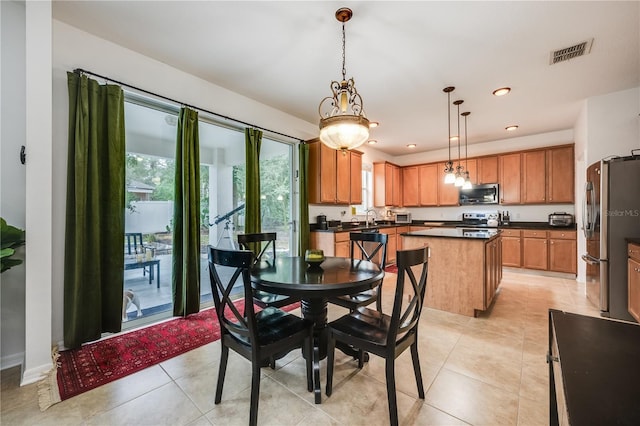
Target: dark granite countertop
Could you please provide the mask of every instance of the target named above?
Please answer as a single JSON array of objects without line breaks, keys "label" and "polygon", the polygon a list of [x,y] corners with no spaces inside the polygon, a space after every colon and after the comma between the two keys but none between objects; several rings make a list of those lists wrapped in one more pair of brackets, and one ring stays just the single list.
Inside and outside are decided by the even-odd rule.
[{"label": "dark granite countertop", "polygon": [[629,243],[637,244],[640,245],[640,237],[638,238],[625,238],[625,240]]},{"label": "dark granite countertop", "polygon": [[402,233],[401,236],[406,237],[427,237],[450,238],[476,239],[485,240],[490,240],[498,236],[501,232],[500,230],[493,228],[482,229],[474,228],[462,228],[438,227],[424,230]]},{"label": "dark granite countertop", "polygon": [[[316,224],[311,224],[311,232],[332,232],[369,231],[374,231],[380,229],[395,227],[414,226],[428,226],[434,228],[461,228],[496,229],[495,227],[489,227],[485,225],[473,225],[465,224],[461,221],[435,221],[413,220],[411,224],[396,224],[392,222],[384,222],[374,225],[366,226],[363,224],[355,224],[348,222],[343,223],[339,226],[330,227],[324,230],[317,228]],[[512,222],[508,225],[500,225],[497,229],[529,229],[552,230],[562,230],[575,231],[577,228],[576,224],[566,227],[552,227],[546,222]]]}]

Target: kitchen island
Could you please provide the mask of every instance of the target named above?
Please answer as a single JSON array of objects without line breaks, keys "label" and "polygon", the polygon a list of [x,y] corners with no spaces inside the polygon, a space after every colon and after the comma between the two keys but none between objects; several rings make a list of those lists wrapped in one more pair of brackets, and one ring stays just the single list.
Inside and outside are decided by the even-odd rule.
[{"label": "kitchen island", "polygon": [[419,231],[400,233],[403,248],[408,249],[426,246],[429,247],[429,259],[426,301],[428,307],[463,315],[474,316],[490,307],[502,277],[502,256],[501,231],[495,229],[451,228],[433,228]]}]

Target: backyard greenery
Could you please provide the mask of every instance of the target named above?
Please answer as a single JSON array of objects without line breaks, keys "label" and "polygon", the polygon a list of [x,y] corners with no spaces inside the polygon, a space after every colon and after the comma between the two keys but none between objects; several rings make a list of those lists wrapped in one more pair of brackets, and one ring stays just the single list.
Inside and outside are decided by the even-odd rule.
[{"label": "backyard greenery", "polygon": [[1,249],[0,253],[1,263],[1,268],[0,272],[4,272],[14,266],[20,265],[23,261],[20,259],[15,259],[11,257],[15,254],[15,249],[25,244],[25,231],[23,230],[7,224],[4,218],[0,218],[0,229]]}]

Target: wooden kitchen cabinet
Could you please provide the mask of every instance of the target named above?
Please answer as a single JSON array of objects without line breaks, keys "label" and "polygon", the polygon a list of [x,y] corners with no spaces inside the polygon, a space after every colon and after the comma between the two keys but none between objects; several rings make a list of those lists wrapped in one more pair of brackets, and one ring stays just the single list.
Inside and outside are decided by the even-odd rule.
[{"label": "wooden kitchen cabinet", "polygon": [[521,196],[523,204],[542,204],[546,203],[546,189],[547,185],[546,178],[546,153],[543,149],[538,151],[529,151],[521,154],[522,170],[522,192]]},{"label": "wooden kitchen cabinet", "polygon": [[422,183],[420,177],[419,168],[418,166],[402,167],[402,179],[406,184],[402,185],[403,198],[402,205],[406,207],[414,207],[420,205],[420,194]]},{"label": "wooden kitchen cabinet", "polygon": [[[355,151],[350,151],[350,169],[349,173],[350,179],[350,204],[354,205],[358,205],[362,204],[362,153]],[[337,183],[339,184],[340,180],[338,179]]]},{"label": "wooden kitchen cabinet", "polygon": [[362,204],[361,157],[362,153],[355,151],[349,151],[345,152],[334,150],[317,141],[309,143],[308,195],[310,204]]},{"label": "wooden kitchen cabinet", "polygon": [[499,161],[499,178],[500,204],[521,204],[521,154],[519,153],[503,155],[498,157]]},{"label": "wooden kitchen cabinet", "polygon": [[474,185],[478,183],[477,159],[469,159],[467,160],[462,162],[462,164],[465,168],[466,169],[464,170],[469,172],[469,176],[470,182]]},{"label": "wooden kitchen cabinet", "polygon": [[437,166],[442,172],[438,179],[438,206],[457,206],[459,203],[459,189],[452,184],[444,184],[444,175],[445,163],[438,163]]},{"label": "wooden kitchen cabinet", "polygon": [[522,230],[522,236],[523,246],[522,250],[523,256],[523,262],[522,266],[529,269],[548,270],[548,252],[547,235],[546,231],[536,230]]},{"label": "wooden kitchen cabinet", "polygon": [[477,158],[477,184],[490,184],[499,182],[498,163],[498,156],[489,156],[487,157],[483,157]]},{"label": "wooden kitchen cabinet", "polygon": [[547,203],[574,203],[574,176],[575,170],[574,149],[573,145],[556,148],[547,149],[546,154],[546,166],[548,178],[547,185]]},{"label": "wooden kitchen cabinet", "polygon": [[577,270],[577,252],[576,231],[549,231],[548,235],[549,263],[549,269],[550,271],[571,273],[576,274]]},{"label": "wooden kitchen cabinet", "polygon": [[409,232],[410,227],[408,226],[402,226],[400,227],[396,227],[395,230],[397,238],[396,237],[396,242],[397,250],[402,250],[403,248],[402,239],[401,234],[408,232]]},{"label": "wooden kitchen cabinet", "polygon": [[[418,167],[419,195],[419,204],[422,206],[438,206],[438,181],[444,179],[444,174],[440,175],[438,164],[428,164],[426,165],[422,165]],[[410,186],[412,181],[405,178],[403,188]]]},{"label": "wooden kitchen cabinet", "polygon": [[507,229],[502,231],[502,265],[505,266],[520,268],[522,266],[521,239],[521,230],[516,230]]},{"label": "wooden kitchen cabinet", "polygon": [[631,243],[629,243],[628,246],[628,312],[640,323],[640,245]]},{"label": "wooden kitchen cabinet", "polygon": [[350,237],[350,231],[346,231],[342,232],[310,232],[310,248],[315,249],[323,250],[325,256],[350,257],[350,247],[349,249]]},{"label": "wooden kitchen cabinet", "polygon": [[386,258],[387,256],[386,263],[387,265],[396,263],[397,244],[398,238],[397,240],[396,227],[393,228],[383,228],[378,231],[381,233],[387,234],[388,238],[387,245]]},{"label": "wooden kitchen cabinet", "polygon": [[400,206],[402,202],[401,183],[401,179],[400,168],[394,164],[386,162],[382,162],[373,164],[374,196],[374,206],[380,207],[385,206]]},{"label": "wooden kitchen cabinet", "polygon": [[502,254],[502,249],[501,238],[499,237],[485,243],[485,259],[484,298],[484,310],[488,309],[494,298],[502,276],[502,264],[501,260]]}]

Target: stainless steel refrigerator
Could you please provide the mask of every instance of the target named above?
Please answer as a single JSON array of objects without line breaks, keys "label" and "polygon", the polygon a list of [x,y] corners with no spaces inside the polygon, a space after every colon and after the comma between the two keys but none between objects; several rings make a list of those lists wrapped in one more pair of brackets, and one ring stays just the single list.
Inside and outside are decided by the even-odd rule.
[{"label": "stainless steel refrigerator", "polygon": [[583,229],[585,234],[587,253],[581,256],[587,264],[586,276],[587,296],[600,310],[602,316],[636,322],[628,312],[627,255],[627,246],[625,238],[640,238],[640,155],[599,161],[588,167],[583,208]]}]

